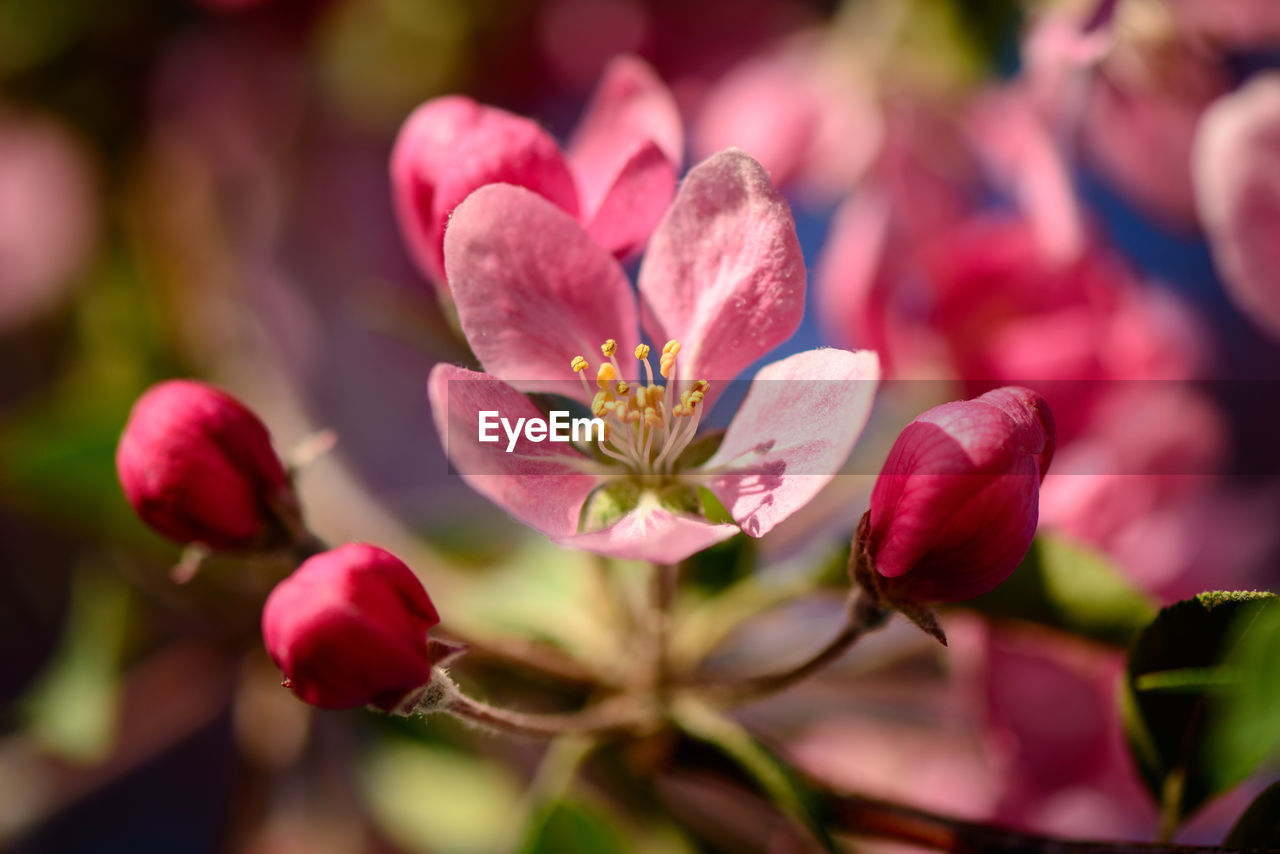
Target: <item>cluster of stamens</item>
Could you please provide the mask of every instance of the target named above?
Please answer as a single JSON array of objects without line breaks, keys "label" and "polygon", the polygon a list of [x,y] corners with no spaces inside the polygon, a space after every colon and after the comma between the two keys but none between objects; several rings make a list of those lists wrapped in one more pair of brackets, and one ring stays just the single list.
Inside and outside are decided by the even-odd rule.
[{"label": "cluster of stamens", "polygon": [[[609,338],[600,347],[605,360],[596,371],[594,393],[587,375],[592,367],[584,356],[575,356],[569,364],[592,396],[591,413],[605,422],[604,436],[596,442],[601,453],[624,464],[638,474],[659,475],[670,473],[681,453],[694,438],[709,382],[699,379],[680,392],[673,380],[658,386],[649,359],[650,347],[644,344],[637,346],[633,354],[643,366],[644,382],[633,385],[624,379],[616,356],[617,342]],[[663,346],[659,362],[659,375],[670,381],[681,345],[672,339]]]}]

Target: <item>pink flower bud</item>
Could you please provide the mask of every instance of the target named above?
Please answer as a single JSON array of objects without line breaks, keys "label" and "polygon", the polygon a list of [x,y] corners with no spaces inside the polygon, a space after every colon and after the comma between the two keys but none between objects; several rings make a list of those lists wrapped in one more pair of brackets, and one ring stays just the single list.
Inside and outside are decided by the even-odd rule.
[{"label": "pink flower bud", "polygon": [[438,613],[418,579],[404,563],[383,549],[363,544],[349,544],[308,559],[274,589],[263,606],[262,628],[267,651],[286,676],[286,685],[303,700],[320,708],[341,709],[369,704],[386,711],[396,710],[411,693],[429,683],[439,647],[428,639],[428,631],[439,622]]},{"label": "pink flower bud", "polygon": [[116,451],[117,473],[126,497],[140,517],[155,530],[181,543],[200,543],[216,550],[267,548],[285,542],[287,535],[299,527],[297,504],[286,470],[273,450],[268,431],[256,415],[234,398],[204,383],[190,380],[170,380],[151,387],[135,404]]},{"label": "pink flower bud", "polygon": [[1043,397],[1025,388],[1003,387],[969,401],[954,402],[935,407],[912,421],[897,438],[874,488],[860,540],[881,591],[892,601],[932,602],[964,600],[988,591],[1010,576],[1029,548],[1037,526],[1039,486],[1054,451],[1055,431],[1052,416]]}]

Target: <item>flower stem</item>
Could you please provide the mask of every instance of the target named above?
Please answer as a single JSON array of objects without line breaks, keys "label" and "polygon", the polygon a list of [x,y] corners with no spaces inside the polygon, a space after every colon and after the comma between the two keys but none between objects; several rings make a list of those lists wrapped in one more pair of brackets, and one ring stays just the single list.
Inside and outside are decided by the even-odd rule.
[{"label": "flower stem", "polygon": [[864,635],[884,624],[889,613],[872,598],[855,589],[851,592],[847,601],[847,617],[843,628],[825,646],[803,661],[779,672],[723,682],[710,686],[709,697],[722,705],[737,705],[777,693],[805,679],[838,659]]},{"label": "flower stem", "polygon": [[670,679],[669,643],[670,627],[670,613],[675,590],[677,566],[664,564],[654,564],[652,568],[652,580],[650,604],[650,638],[652,653],[652,681],[654,692],[661,702],[665,699]]},{"label": "flower stem", "polygon": [[441,710],[466,721],[488,728],[518,735],[541,738],[553,738],[570,734],[585,734],[604,735],[631,732],[643,726],[648,719],[631,699],[622,697],[599,703],[576,712],[559,714],[539,714],[519,712],[486,704],[458,692]]}]

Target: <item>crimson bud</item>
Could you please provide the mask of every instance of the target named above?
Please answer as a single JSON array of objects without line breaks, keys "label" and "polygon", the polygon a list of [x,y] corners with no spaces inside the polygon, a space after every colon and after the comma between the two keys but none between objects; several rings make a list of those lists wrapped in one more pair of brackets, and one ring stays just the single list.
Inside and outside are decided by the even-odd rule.
[{"label": "crimson bud", "polygon": [[262,630],[267,651],[286,677],[285,683],[301,699],[320,708],[339,709],[368,705],[394,712],[430,681],[442,647],[428,639],[428,631],[440,622],[438,613],[418,579],[402,561],[381,548],[364,544],[349,544],[309,558],[294,573],[278,584],[266,600],[262,616]]},{"label": "crimson bud", "polygon": [[300,528],[297,501],[287,472],[272,448],[269,433],[259,418],[239,401],[208,384],[191,380],[170,380],[153,386],[136,401],[119,442],[116,458],[118,476],[125,495],[139,516],[155,530],[181,543],[199,543],[219,551],[269,548],[283,543]]},{"label": "crimson bud", "polygon": [[913,420],[896,439],[872,493],[870,508],[859,531],[859,545],[873,575],[869,580],[888,601],[922,603],[963,600],[983,594],[1007,579],[1027,552],[1037,527],[1039,487],[1055,447],[1055,427],[1047,403],[1038,393],[1019,387],[1003,387],[968,401],[951,402],[931,409]]}]

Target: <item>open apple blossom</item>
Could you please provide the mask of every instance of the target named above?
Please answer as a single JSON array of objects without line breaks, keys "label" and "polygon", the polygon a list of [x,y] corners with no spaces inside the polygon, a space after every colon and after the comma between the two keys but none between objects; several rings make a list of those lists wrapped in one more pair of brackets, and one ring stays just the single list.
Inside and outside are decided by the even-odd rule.
[{"label": "open apple blossom", "polygon": [[[436,422],[453,463],[474,488],[559,544],[625,558],[674,563],[739,531],[760,537],[809,500],[839,470],[866,422],[879,375],[875,354],[822,348],[800,353],[763,367],[715,453],[694,465],[682,461],[703,413],[738,372],[792,334],[803,312],[804,270],[789,210],[755,160],[730,149],[692,168],[649,244],[639,275],[639,305],[618,263],[570,216],[530,191],[502,183],[479,189],[456,209],[445,236],[445,264],[463,330],[486,373],[440,364],[432,372],[428,387]],[[493,410],[509,418],[541,416],[524,392],[571,393],[609,426],[594,455],[566,446],[524,446],[512,455],[477,441],[479,412]],[[639,341],[637,318],[653,340],[664,342],[655,376],[650,346]],[[709,510],[702,486],[729,514]],[[577,373],[581,385],[564,382]]]}]

